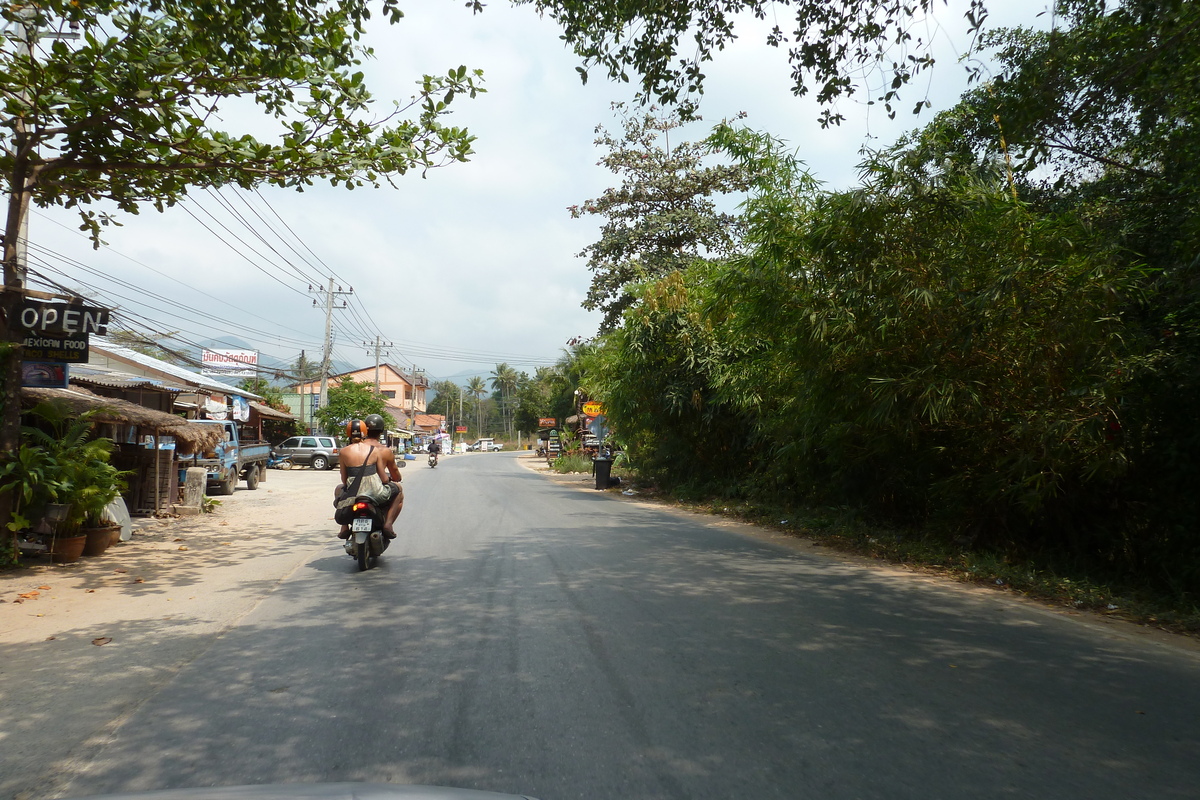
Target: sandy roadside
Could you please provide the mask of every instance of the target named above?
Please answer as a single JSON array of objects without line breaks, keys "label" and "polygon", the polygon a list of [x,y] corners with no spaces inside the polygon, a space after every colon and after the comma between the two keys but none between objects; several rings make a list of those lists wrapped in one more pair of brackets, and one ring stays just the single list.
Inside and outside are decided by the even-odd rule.
[{"label": "sandy roadside", "polygon": [[[83,630],[93,624],[99,636],[105,623],[117,620],[162,618],[166,614],[185,614],[199,620],[221,616],[218,609],[205,607],[226,572],[233,581],[232,570],[262,555],[262,531],[273,528],[273,517],[282,505],[292,506],[302,498],[295,495],[299,482],[324,484],[328,480],[321,473],[288,473],[288,488],[281,478],[262,484],[256,493],[241,489],[214,513],[193,517],[136,519],[132,540],[115,545],[99,557],[85,557],[72,564],[52,564],[46,557],[28,561],[25,568],[0,572],[0,643],[42,642],[66,629]],[[328,516],[327,507],[313,507],[314,516]],[[205,592],[195,589],[203,581]]]}]

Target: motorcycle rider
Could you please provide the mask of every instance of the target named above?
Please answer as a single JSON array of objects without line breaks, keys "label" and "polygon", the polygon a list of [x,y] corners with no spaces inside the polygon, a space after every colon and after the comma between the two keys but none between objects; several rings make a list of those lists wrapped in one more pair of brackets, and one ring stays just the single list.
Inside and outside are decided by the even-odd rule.
[{"label": "motorcycle rider", "polygon": [[[402,479],[393,451],[379,442],[386,429],[383,417],[378,414],[370,414],[361,420],[355,419],[347,422],[346,431],[351,443],[339,451],[339,464],[342,483],[335,488],[334,502],[335,506],[352,479],[359,479],[359,485],[356,495],[368,495],[381,506],[388,506],[382,530],[387,539],[396,538],[393,525],[403,506],[403,490],[400,484]],[[338,538],[347,539],[350,534],[349,525],[342,524]]]},{"label": "motorcycle rider", "polygon": [[440,439],[437,437],[433,437],[428,444],[427,450],[429,454],[435,456],[441,453],[441,448]]}]

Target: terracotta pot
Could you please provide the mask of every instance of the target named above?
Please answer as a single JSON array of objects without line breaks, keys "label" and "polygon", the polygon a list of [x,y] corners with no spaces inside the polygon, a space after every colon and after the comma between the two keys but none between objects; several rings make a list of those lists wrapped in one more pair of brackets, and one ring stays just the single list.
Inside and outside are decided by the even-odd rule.
[{"label": "terracotta pot", "polygon": [[87,543],[87,535],[80,534],[75,536],[65,537],[56,536],[52,537],[47,551],[51,556],[54,563],[73,563],[80,558]]},{"label": "terracotta pot", "polygon": [[[98,556],[103,554],[111,544],[113,539],[113,525],[95,528],[84,528],[86,543],[82,553],[85,556]],[[116,531],[119,539],[120,528],[116,525]]]}]

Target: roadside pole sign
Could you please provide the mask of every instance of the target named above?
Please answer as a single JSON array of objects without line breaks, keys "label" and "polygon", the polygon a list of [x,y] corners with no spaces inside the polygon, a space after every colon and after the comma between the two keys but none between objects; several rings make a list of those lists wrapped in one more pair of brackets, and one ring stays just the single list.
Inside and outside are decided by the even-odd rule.
[{"label": "roadside pole sign", "polygon": [[603,443],[608,433],[608,427],[605,415],[599,415],[587,421],[587,429],[595,436],[599,443]]}]

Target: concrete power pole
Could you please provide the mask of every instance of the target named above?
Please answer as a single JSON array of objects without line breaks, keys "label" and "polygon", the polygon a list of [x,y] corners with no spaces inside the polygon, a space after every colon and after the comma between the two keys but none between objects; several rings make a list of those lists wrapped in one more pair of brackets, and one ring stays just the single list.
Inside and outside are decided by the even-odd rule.
[{"label": "concrete power pole", "polygon": [[424,370],[419,369],[414,365],[412,372],[410,373],[411,381],[411,406],[410,426],[414,431],[416,427],[415,422],[416,410],[415,412],[417,388],[418,383],[424,374]]},{"label": "concrete power pole", "polygon": [[[323,290],[309,286],[309,292],[324,291],[326,316],[324,348],[321,372],[319,402],[321,408],[326,408],[328,401],[328,379],[331,366],[332,334],[332,313],[334,309],[334,299],[336,295],[348,295],[353,294],[353,288],[343,291],[339,285],[335,291],[334,278],[330,277],[327,289]],[[345,309],[349,306],[345,300],[339,308]],[[314,299],[313,303],[316,308],[318,301]]]},{"label": "concrete power pole", "polygon": [[[375,376],[374,378],[376,395],[380,393],[380,379],[381,351],[385,348],[389,348],[395,345],[389,342],[383,343],[381,337],[377,336],[374,343],[375,369]],[[362,346],[369,347],[373,344],[369,342],[364,342]],[[370,355],[372,351],[368,350],[366,354]]]}]

